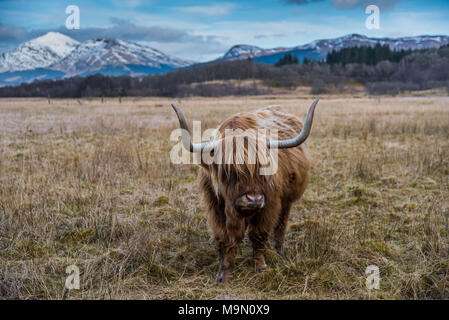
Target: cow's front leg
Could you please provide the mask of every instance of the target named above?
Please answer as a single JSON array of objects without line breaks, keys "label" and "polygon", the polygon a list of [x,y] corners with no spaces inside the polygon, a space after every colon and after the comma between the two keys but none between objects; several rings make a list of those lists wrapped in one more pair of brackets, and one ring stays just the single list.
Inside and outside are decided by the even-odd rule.
[{"label": "cow's front leg", "polygon": [[218,249],[219,259],[220,264],[219,265],[219,269],[218,273],[216,277],[216,283],[226,283],[232,280],[233,276],[234,261],[235,251],[235,247],[229,247],[225,245],[221,245]]},{"label": "cow's front leg", "polygon": [[264,271],[267,267],[265,260],[265,254],[269,233],[263,230],[262,230],[256,226],[250,226],[249,234],[249,238],[252,243],[253,251],[253,257],[255,265],[256,272],[260,272]]},{"label": "cow's front leg", "polygon": [[274,249],[279,253],[277,254],[283,255],[284,252],[283,247],[288,221],[290,211],[292,203],[287,203],[282,206],[282,207],[278,221],[274,229],[273,238],[273,245]]},{"label": "cow's front leg", "polygon": [[244,236],[246,227],[245,221],[239,217],[227,215],[226,226],[226,241],[219,243],[218,251],[219,255],[220,264],[218,273],[216,279],[217,283],[225,283],[231,281],[233,277],[234,262],[235,256],[235,252],[238,245],[242,240]]}]

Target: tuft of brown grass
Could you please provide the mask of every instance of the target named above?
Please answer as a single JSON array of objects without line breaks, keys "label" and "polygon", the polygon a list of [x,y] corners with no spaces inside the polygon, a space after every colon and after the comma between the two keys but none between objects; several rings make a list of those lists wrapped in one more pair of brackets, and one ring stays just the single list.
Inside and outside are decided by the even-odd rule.
[{"label": "tuft of brown grass", "polygon": [[[195,183],[197,168],[193,165],[173,165],[168,154],[174,143],[169,141],[170,132],[177,126],[169,99],[151,98],[112,100],[55,100],[49,105],[46,99],[0,99],[0,298],[39,299],[204,299],[225,298],[262,299],[449,299],[449,202],[449,99],[430,97],[383,97],[379,98],[327,96],[320,101],[308,143],[313,159],[311,181],[302,200],[292,209],[284,257],[269,250],[267,258],[270,268],[262,274],[254,274],[248,239],[240,247],[237,255],[235,281],[226,285],[216,285],[213,279],[218,266],[214,244],[208,233],[203,204]],[[233,113],[278,103],[290,112],[303,116],[312,99],[297,93],[281,96],[227,97],[218,99],[190,98],[176,101],[190,120],[202,120],[202,130],[213,127]],[[375,264],[381,271],[380,289],[369,293],[365,286],[365,268]],[[81,289],[65,293],[66,267],[73,264],[79,267]]]}]

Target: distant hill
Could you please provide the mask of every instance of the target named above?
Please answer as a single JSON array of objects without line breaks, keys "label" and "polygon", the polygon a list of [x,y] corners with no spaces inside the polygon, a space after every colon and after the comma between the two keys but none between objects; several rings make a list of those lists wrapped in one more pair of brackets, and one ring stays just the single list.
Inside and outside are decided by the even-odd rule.
[{"label": "distant hill", "polygon": [[172,57],[159,51],[149,47],[127,41],[112,39],[99,39],[85,41],[76,47],[71,53],[61,60],[50,66],[51,69],[58,70],[66,73],[66,76],[85,75],[97,73],[104,74],[114,73],[113,70],[121,75],[130,75],[151,74],[159,71],[162,72],[188,66],[193,63],[192,62]]},{"label": "distant hill", "polygon": [[0,55],[0,73],[7,72],[11,72],[29,70],[40,68],[46,68],[52,64],[59,61],[71,53],[79,43],[79,42],[60,33],[54,32],[50,32],[42,36],[21,44],[16,48]]},{"label": "distant hill", "polygon": [[15,49],[0,56],[0,85],[15,85],[25,82],[31,82],[35,80],[45,80],[76,76],[85,76],[95,74],[114,76],[128,75],[133,76],[162,73],[191,65],[193,62],[173,57],[150,47],[131,42],[114,39],[105,39],[89,40],[81,43],[57,32],[50,32],[45,35],[22,44]]},{"label": "distant hill", "polygon": [[287,48],[280,48],[264,49],[259,47],[243,44],[234,46],[227,51],[219,60],[252,59],[255,61],[270,64],[274,64],[283,56],[288,53],[297,57],[302,62],[306,57],[310,60],[320,61],[326,58],[327,54],[333,50],[339,50],[344,48],[364,46],[374,46],[378,43],[382,45],[388,45],[393,51],[406,50],[412,50],[436,48],[449,44],[449,36],[438,35],[436,36],[428,36],[428,35],[412,37],[392,38],[372,38],[357,34],[350,34],[339,38],[316,40],[308,44]]}]

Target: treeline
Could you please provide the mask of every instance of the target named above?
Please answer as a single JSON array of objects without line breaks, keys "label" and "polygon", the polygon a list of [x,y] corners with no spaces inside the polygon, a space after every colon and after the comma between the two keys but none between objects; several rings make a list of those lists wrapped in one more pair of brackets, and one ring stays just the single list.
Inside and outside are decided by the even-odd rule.
[{"label": "treeline", "polygon": [[351,63],[355,63],[371,65],[375,65],[382,61],[398,62],[404,58],[405,56],[409,55],[414,51],[410,50],[392,51],[388,45],[380,45],[378,42],[374,47],[370,47],[366,46],[356,47],[344,48],[338,51],[332,50],[327,56],[326,60],[327,64],[333,65],[337,64],[341,64],[345,65]]},{"label": "treeline", "polygon": [[139,77],[122,76],[118,77],[112,77],[100,75],[94,75],[86,77],[75,77],[55,81],[51,80],[39,81],[28,84],[22,84],[18,86],[0,88],[0,97],[10,97],[14,96],[23,97],[45,97],[50,96],[56,98],[107,97],[134,96],[163,96],[168,97],[201,96],[246,95],[254,95],[267,93],[267,90],[254,86],[241,86],[230,83],[212,83],[217,80],[252,79],[261,79],[269,76],[269,70],[275,67],[244,60],[208,63],[161,74]]},{"label": "treeline", "polygon": [[[192,96],[254,95],[269,93],[274,87],[293,88],[300,86],[311,86],[314,94],[338,91],[344,89],[347,84],[354,83],[364,85],[370,94],[395,94],[410,90],[422,90],[440,87],[449,87],[449,45],[443,48],[411,52],[405,55],[398,61],[383,60],[374,65],[367,63],[345,63],[309,62],[300,64],[287,64],[277,67],[248,60],[224,61],[204,64],[159,75],[140,77],[108,77],[96,75],[83,78],[78,77],[55,81],[42,81],[11,87],[0,88],[0,97],[37,97],[73,98],[90,97],[149,96],[181,97]],[[249,80],[244,85],[239,81],[231,80]],[[258,85],[262,82],[263,86]]]},{"label": "treeline", "polygon": [[299,64],[299,61],[298,57],[289,53],[287,53],[276,62],[275,65],[277,67],[285,65],[294,64]]}]

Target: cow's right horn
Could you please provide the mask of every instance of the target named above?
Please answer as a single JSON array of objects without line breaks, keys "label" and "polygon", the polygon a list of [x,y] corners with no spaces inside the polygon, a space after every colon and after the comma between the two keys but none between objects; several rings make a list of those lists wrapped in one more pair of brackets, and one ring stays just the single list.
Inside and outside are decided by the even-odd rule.
[{"label": "cow's right horn", "polygon": [[212,142],[200,143],[192,143],[189,129],[186,118],[182,112],[176,105],[172,104],[172,107],[176,113],[182,130],[182,142],[185,149],[190,151],[191,152],[196,153],[200,153],[205,149],[211,152],[214,147],[214,146]]}]

